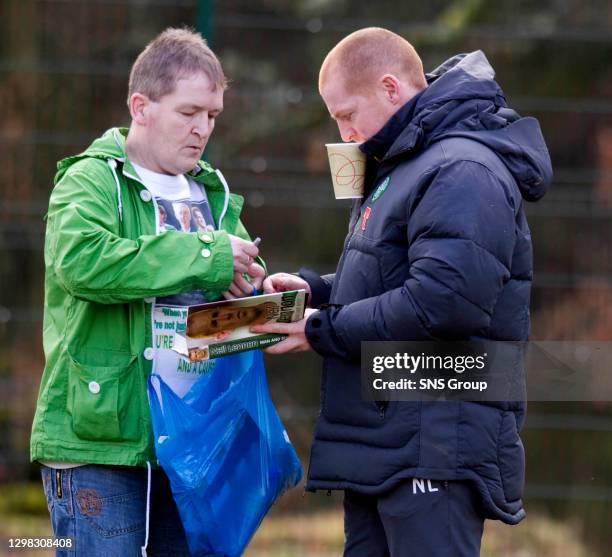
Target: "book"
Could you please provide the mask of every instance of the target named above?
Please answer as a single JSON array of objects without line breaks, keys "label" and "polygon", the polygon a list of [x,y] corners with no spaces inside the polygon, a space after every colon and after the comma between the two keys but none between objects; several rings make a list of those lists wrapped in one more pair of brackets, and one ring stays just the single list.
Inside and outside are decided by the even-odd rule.
[{"label": "book", "polygon": [[229,300],[225,300],[190,306],[188,308],[186,329],[184,333],[176,333],[172,349],[186,357],[192,362],[211,359],[249,350],[268,347],[283,340],[288,335],[271,333],[254,333],[249,330],[252,325],[268,323],[290,323],[303,319],[308,295],[303,289]]}]

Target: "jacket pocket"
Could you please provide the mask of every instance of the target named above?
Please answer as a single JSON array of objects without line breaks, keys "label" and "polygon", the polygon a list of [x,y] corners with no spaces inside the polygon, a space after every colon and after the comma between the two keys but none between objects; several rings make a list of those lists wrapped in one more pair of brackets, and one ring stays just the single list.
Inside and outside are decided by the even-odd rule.
[{"label": "jacket pocket", "polygon": [[325,358],[323,366],[323,373],[321,387],[321,408],[323,416],[330,422],[359,427],[380,427],[389,415],[394,406],[385,407],[384,411],[375,401],[364,398],[361,391],[361,379],[358,365],[335,358]]},{"label": "jacket pocket", "polygon": [[139,384],[138,359],[126,357],[120,365],[112,366],[87,365],[69,356],[69,384],[67,402],[67,409],[72,418],[72,427],[74,432],[80,439],[96,441],[133,441],[139,439],[139,415],[144,385]]}]

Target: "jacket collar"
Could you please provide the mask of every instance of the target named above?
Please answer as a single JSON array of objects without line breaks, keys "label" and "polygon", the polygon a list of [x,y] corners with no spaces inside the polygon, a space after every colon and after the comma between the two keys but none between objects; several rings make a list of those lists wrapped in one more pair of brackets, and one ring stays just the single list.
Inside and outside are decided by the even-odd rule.
[{"label": "jacket collar", "polygon": [[[410,124],[414,117],[417,103],[424,91],[421,91],[404,104],[387,122],[375,135],[361,145],[360,149],[367,155],[371,156],[380,161],[399,152],[412,148],[418,142],[421,132],[419,127]],[[400,145],[396,145],[397,141],[401,137]]]},{"label": "jacket collar", "polygon": [[[128,128],[112,128],[109,132],[112,136],[115,146],[114,153],[107,152],[106,157],[113,158],[122,164],[121,172],[125,176],[142,184],[142,182],[127,155],[125,149],[125,143],[128,131]],[[196,182],[206,187],[208,193],[215,191],[221,192],[225,195],[226,191],[215,170],[205,160],[200,160],[194,168],[185,174]]]},{"label": "jacket collar", "polygon": [[[126,176],[140,182],[134,169],[125,152],[125,142],[129,128],[121,127],[115,127],[107,130],[102,136],[98,138],[83,152],[78,155],[65,158],[58,163],[58,171],[55,178],[55,184],[62,177],[70,166],[84,158],[97,158],[105,161],[113,159],[122,165],[122,173]],[[214,170],[205,160],[200,160],[194,169],[186,174],[197,182],[220,191],[225,190],[217,178]]]},{"label": "jacket collar", "polygon": [[[194,168],[185,174],[206,189],[208,200],[215,213],[219,215],[219,224],[227,214],[232,222],[237,220],[243,205],[243,197],[230,193],[229,188],[219,171],[215,171],[207,162],[200,160]],[[125,152],[125,142],[128,132],[127,128],[113,128],[112,133],[113,137],[121,156],[115,158],[122,163],[122,171],[123,175],[142,184],[146,187],[133,167]]]}]

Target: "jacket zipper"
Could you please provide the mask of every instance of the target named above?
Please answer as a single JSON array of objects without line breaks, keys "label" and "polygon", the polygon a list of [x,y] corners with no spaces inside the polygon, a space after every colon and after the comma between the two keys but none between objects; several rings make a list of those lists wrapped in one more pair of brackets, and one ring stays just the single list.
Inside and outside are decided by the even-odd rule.
[{"label": "jacket zipper", "polygon": [[[312,459],[312,451],[310,451],[308,466],[307,470],[306,471],[306,479],[304,483],[303,494],[302,492],[302,497],[305,497],[306,493],[306,485],[308,481],[308,477],[311,465]],[[313,491],[316,493],[317,489]]]},{"label": "jacket zipper", "polygon": [[375,401],[375,403],[377,407],[379,412],[379,416],[381,420],[384,420],[386,415],[386,411],[388,407],[389,403],[388,401]]},{"label": "jacket zipper", "polygon": [[[340,275],[343,269],[345,261],[345,257],[351,242],[356,233],[355,227],[359,221],[361,214],[361,210],[369,196],[355,201],[357,202],[361,201],[358,207],[353,206],[351,210],[351,217],[353,216],[353,212],[356,211],[356,218],[353,224],[350,220],[349,236],[344,245],[335,275]],[[382,174],[381,171],[382,163],[376,171],[372,184],[376,184]],[[334,281],[330,295],[330,300],[332,300],[335,294],[338,282],[335,279]],[[392,175],[390,171],[388,175]]]},{"label": "jacket zipper", "polygon": [[[335,274],[339,276],[341,273],[344,266],[347,252],[352,239],[355,234],[355,227],[359,220],[359,217],[361,213],[361,208],[363,205],[363,200],[357,209],[356,205],[352,207],[351,213],[351,217],[349,221],[350,228],[349,234],[345,242],[339,261],[338,267]],[[337,289],[338,281],[334,280],[329,298],[330,302],[333,298]],[[353,212],[357,212],[354,224],[352,221]]]},{"label": "jacket zipper", "polygon": [[62,478],[61,469],[57,469],[55,470],[56,482],[56,494],[58,499],[62,499]]}]

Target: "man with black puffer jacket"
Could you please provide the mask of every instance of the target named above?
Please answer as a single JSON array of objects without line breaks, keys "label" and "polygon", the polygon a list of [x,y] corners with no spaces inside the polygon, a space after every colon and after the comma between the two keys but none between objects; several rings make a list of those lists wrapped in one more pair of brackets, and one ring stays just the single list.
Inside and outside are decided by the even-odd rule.
[{"label": "man with black puffer jacket", "polygon": [[268,350],[271,354],[312,349],[323,357],[321,412],[316,425],[306,490],[345,490],[345,556],[399,557],[478,556],[484,519],[492,517],[514,525],[523,519],[524,451],[519,435],[524,419],[524,403],[422,402],[390,402],[385,411],[360,396],[360,342],[366,340],[483,339],[521,341],[528,339],[532,256],[531,240],[523,203],[542,198],[552,178],[550,158],[536,119],[521,117],[509,107],[483,52],[456,55],[426,76],[415,48],[398,35],[383,29],[368,27],[345,37],[324,59],[319,78],[320,93],[345,142],[362,142],[361,149],[367,156],[364,197],[354,202],[348,233],[335,275],[322,276],[303,268],[299,276],[282,273],[270,276],[263,285],[268,292],[305,287],[311,294],[311,308],[301,323],[258,326],[256,330],[288,333],[290,337]]}]

